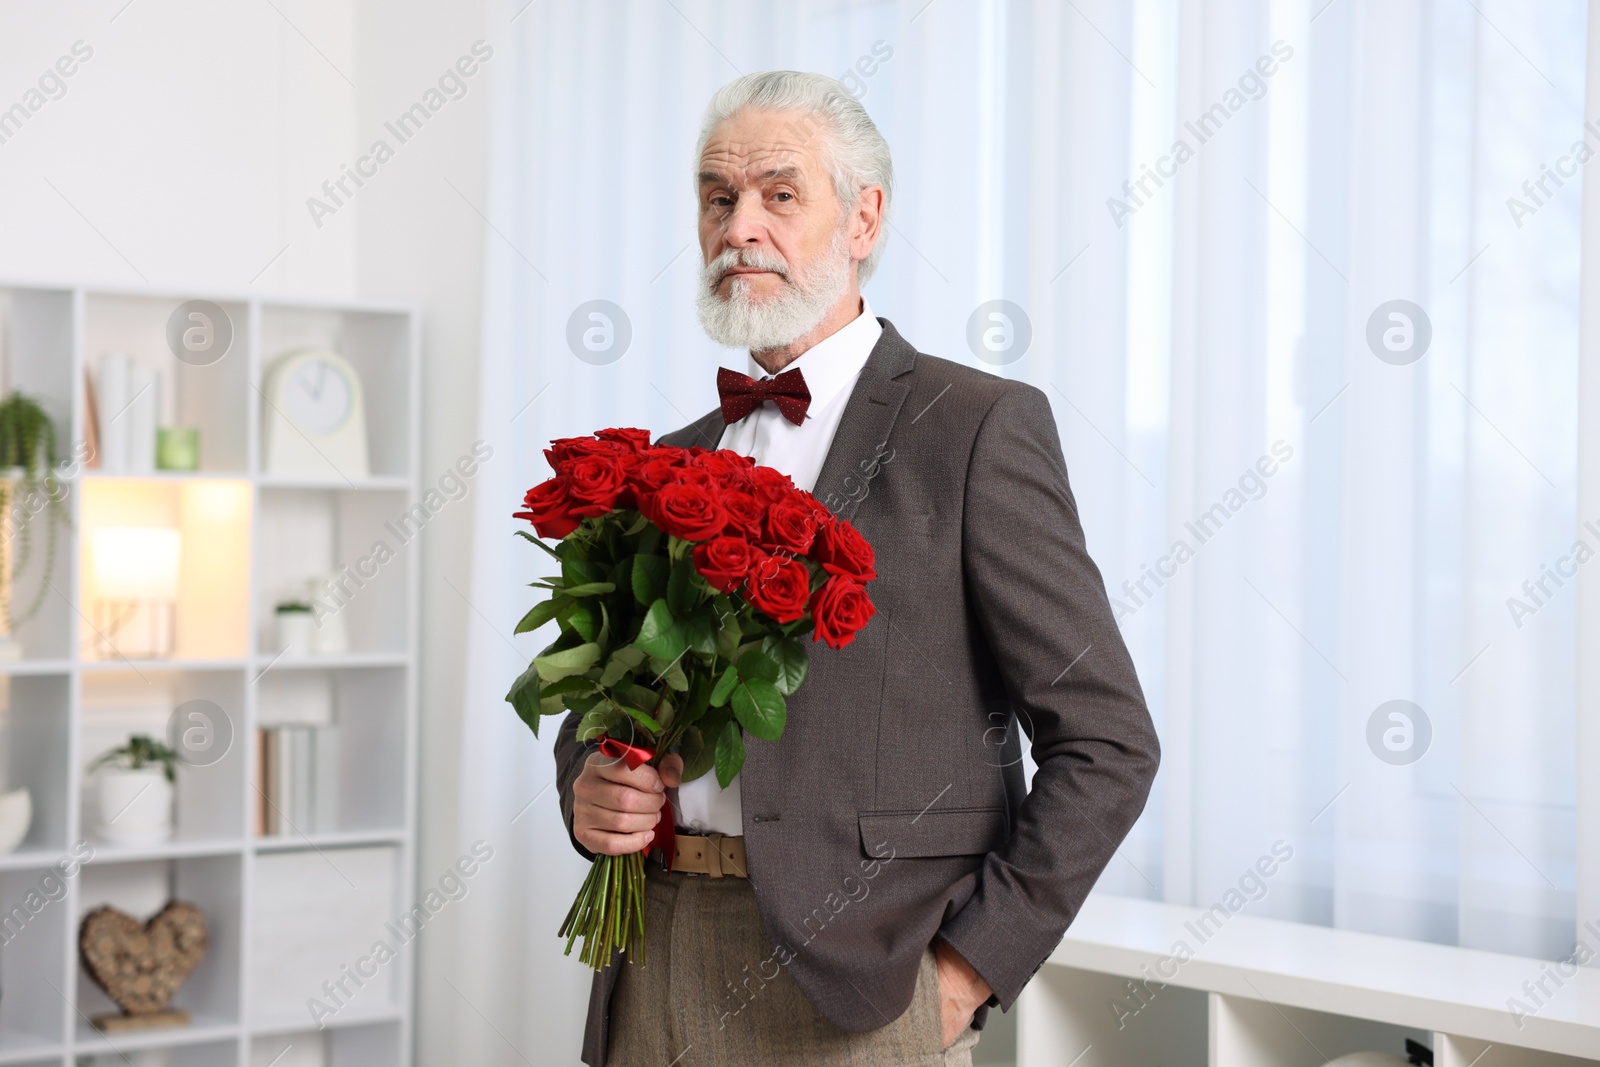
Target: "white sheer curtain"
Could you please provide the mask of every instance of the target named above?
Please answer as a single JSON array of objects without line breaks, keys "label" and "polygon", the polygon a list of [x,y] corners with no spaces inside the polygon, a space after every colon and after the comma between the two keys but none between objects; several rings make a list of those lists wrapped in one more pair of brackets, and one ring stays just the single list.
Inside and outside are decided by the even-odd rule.
[{"label": "white sheer curtain", "polygon": [[[1051,395],[1087,530],[1164,737],[1165,765],[1145,816],[1101,883],[1104,891],[1209,905],[1280,838],[1296,849],[1256,913],[1550,957],[1569,951],[1574,914],[1574,626],[1572,589],[1547,583],[1536,612],[1515,625],[1506,603],[1571,548],[1575,532],[1579,184],[1569,177],[1517,225],[1505,203],[1582,138],[1584,4],[1369,0],[800,3],[778,7],[733,2],[511,2],[497,47],[481,431],[499,450],[478,498],[464,751],[461,839],[495,842],[497,877],[462,914],[457,966],[462,1063],[574,1062],[588,977],[552,936],[583,874],[554,806],[549,734],[536,742],[500,698],[540,638],[508,639],[538,564],[508,518],[524,490],[544,476],[543,443],[611,424],[671,430],[714,405],[713,367],[742,359],[705,341],[691,307],[696,266],[690,153],[706,98],[738,73],[784,67],[846,73],[891,143],[898,176],[887,255],[869,290],[875,308],[923,350],[1031,381]],[[969,315],[993,298],[1015,302],[1032,325],[1031,347],[1012,362],[981,361],[966,342]],[[1426,756],[1407,765],[1382,761],[1367,744],[1367,720],[1388,700],[1413,701],[1432,728]],[[1367,342],[1369,316],[1392,299],[1420,305],[1433,332],[1426,354],[1410,363],[1381,361]],[[578,359],[566,340],[573,311],[595,299],[623,308],[632,342],[614,363]]]}]

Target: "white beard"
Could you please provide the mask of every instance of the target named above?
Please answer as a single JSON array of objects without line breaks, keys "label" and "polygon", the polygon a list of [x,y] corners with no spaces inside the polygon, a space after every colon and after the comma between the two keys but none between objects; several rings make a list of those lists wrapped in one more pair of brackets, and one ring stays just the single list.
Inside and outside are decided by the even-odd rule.
[{"label": "white beard", "polygon": [[[836,231],[828,250],[810,273],[797,279],[786,258],[761,248],[729,249],[702,268],[697,307],[700,321],[707,334],[720,345],[760,352],[789,345],[818,327],[849,287],[851,262],[845,225]],[[776,294],[761,300],[752,299],[752,282],[737,276],[730,279],[729,295],[724,299],[716,290],[723,273],[737,264],[780,273],[786,284]]]}]

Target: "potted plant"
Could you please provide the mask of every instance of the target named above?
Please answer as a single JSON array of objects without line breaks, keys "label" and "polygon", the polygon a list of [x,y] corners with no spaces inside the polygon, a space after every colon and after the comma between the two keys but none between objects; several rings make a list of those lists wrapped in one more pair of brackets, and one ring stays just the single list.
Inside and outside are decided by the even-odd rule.
[{"label": "potted plant", "polygon": [[[0,517],[0,617],[5,623],[5,634],[0,637],[0,659],[19,659],[22,651],[13,634],[38,613],[49,588],[48,580],[54,566],[57,543],[57,526],[70,527],[64,485],[55,475],[56,450],[54,422],[37,400],[16,391],[0,402]],[[45,543],[43,563],[37,590],[20,611],[16,608],[14,580],[28,564],[34,544],[32,521],[41,509],[45,511]]]},{"label": "potted plant", "polygon": [[172,807],[174,789],[176,754],[167,745],[144,734],[134,734],[125,744],[104,753],[91,765],[90,771],[96,773],[101,836],[118,844],[149,844],[167,840],[173,832]]},{"label": "potted plant", "polygon": [[302,655],[309,653],[313,647],[315,624],[312,606],[303,600],[285,600],[278,603],[274,608],[277,636],[278,651]]}]

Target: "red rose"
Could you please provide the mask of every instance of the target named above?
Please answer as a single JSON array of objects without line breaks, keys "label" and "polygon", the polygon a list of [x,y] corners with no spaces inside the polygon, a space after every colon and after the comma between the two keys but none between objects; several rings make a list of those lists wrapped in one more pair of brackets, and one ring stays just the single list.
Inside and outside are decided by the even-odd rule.
[{"label": "red rose", "polygon": [[589,436],[555,439],[543,452],[551,466],[558,474],[563,472],[565,467],[582,457],[597,455],[614,455],[633,451],[629,446],[615,441],[602,441]]},{"label": "red rose", "polygon": [[695,547],[693,555],[696,568],[709,584],[722,592],[731,593],[743,585],[753,570],[768,557],[748,541],[736,537],[720,536]]},{"label": "red rose", "polygon": [[759,466],[752,469],[752,490],[758,498],[773,502],[780,500],[789,500],[793,494],[799,492],[789,476],[771,467]]},{"label": "red rose", "polygon": [[722,504],[728,515],[728,528],[730,532],[736,532],[752,540],[759,538],[762,533],[765,505],[750,493],[739,489],[731,489],[724,492],[721,497]]},{"label": "red rose", "polygon": [[815,516],[819,527],[831,525],[836,521],[836,516],[830,509],[810,493],[800,493],[798,497],[799,503],[811,510]]},{"label": "red rose", "polygon": [[683,449],[671,446],[651,446],[639,450],[639,455],[642,462],[657,460],[663,460],[674,466],[686,465],[688,457]]},{"label": "red rose", "polygon": [[876,578],[873,549],[863,536],[847,520],[824,524],[819,531],[810,556],[823,565],[824,570],[835,575],[842,575],[863,583]]},{"label": "red rose", "polygon": [[792,558],[771,556],[751,573],[748,584],[750,603],[778,623],[789,623],[804,616],[810,592],[810,569],[804,564]]},{"label": "red rose", "polygon": [[707,471],[719,484],[730,487],[742,486],[748,484],[750,480],[751,460],[731,450],[724,449],[698,456],[692,460],[692,467]]},{"label": "red rose", "polygon": [[847,577],[836,576],[831,578],[812,595],[810,606],[814,624],[814,639],[819,640],[836,649],[846,646],[875,613],[875,607],[860,584]]},{"label": "red rose", "polygon": [[530,520],[540,537],[564,538],[581,524],[581,518],[573,514],[570,508],[567,480],[563,475],[550,479],[529,490],[525,495],[524,504],[525,510],[514,513],[512,517]]},{"label": "red rose", "polygon": [[641,462],[630,474],[630,479],[639,495],[645,496],[676,480],[681,468],[678,462],[671,458],[660,457],[656,458],[641,455]]},{"label": "red rose", "polygon": [[651,445],[651,436],[648,430],[635,428],[610,428],[597,431],[594,436],[601,440],[614,441],[627,445],[634,451],[640,451],[647,448]]},{"label": "red rose", "polygon": [[583,517],[605,515],[616,507],[633,507],[633,493],[627,485],[623,464],[614,456],[590,455],[578,458],[569,464],[563,477],[568,479],[572,514]]},{"label": "red rose", "polygon": [[683,481],[678,481],[664,486],[646,500],[646,517],[667,534],[691,541],[706,541],[721,533],[727,521],[727,514],[719,502],[716,494],[706,486]]},{"label": "red rose", "polygon": [[766,510],[764,545],[786,550],[804,556],[810,551],[817,532],[817,521],[813,511],[797,500],[772,503]]}]

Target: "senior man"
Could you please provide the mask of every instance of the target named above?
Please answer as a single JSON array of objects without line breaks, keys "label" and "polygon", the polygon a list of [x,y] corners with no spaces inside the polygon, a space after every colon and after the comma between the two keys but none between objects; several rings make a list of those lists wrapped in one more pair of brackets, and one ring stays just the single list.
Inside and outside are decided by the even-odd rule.
[{"label": "senior man", "polygon": [[[561,807],[576,849],[587,858],[646,850],[663,801],[671,796],[679,833],[670,874],[651,848],[646,887],[646,966],[614,960],[594,976],[582,1058],[593,1067],[968,1064],[990,1006],[1007,1010],[1062,937],[1101,871],[1141,811],[1158,763],[1158,741],[1096,566],[1088,556],[1049,402],[1040,389],[916,351],[888,320],[875,317],[860,291],[882,256],[892,185],[890,151],[868,114],[833,78],[769,71],[736,79],[711,99],[696,152],[694,177],[703,263],[697,304],[704,329],[718,343],[748,350],[748,373],[719,372],[720,406],[659,443],[731,449],[782,471],[860,529],[876,549],[875,615],[847,648],[813,653],[808,681],[792,696],[781,741],[748,740],[744,770],[723,790],[710,774],[681,783],[682,758],[630,770],[576,741],[577,715],[567,717],[556,744]],[[1023,780],[1019,725],[1038,767],[1029,789]]]}]

